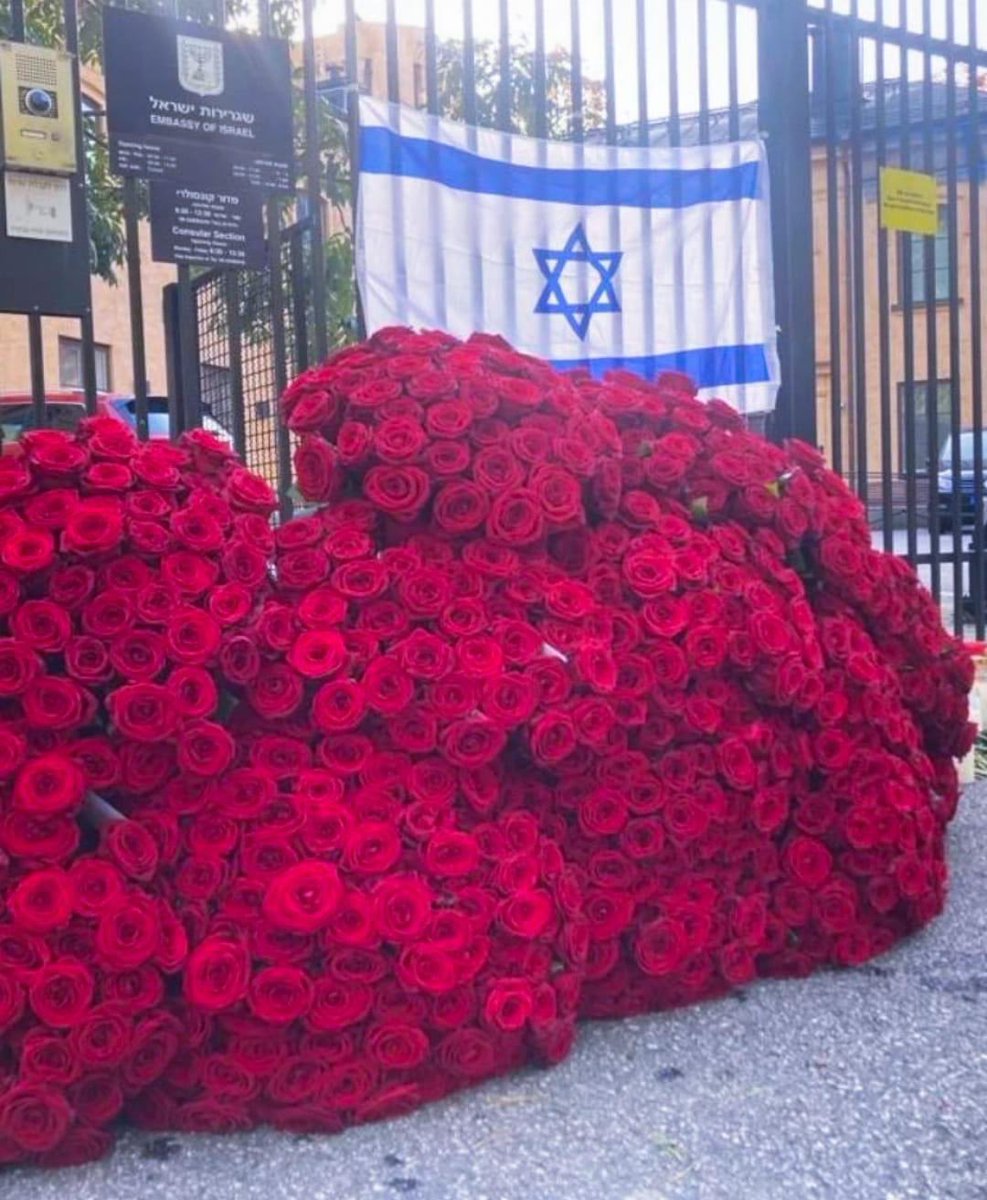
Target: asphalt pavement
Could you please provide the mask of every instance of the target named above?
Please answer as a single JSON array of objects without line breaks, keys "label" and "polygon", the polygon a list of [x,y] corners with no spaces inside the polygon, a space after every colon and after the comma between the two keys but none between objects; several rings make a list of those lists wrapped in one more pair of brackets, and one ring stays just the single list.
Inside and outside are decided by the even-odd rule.
[{"label": "asphalt pavement", "polygon": [[945,915],[915,939],[861,969],[829,973],[802,981],[764,982],[736,996],[690,1009],[620,1022],[585,1025],[571,1058],[554,1070],[507,1077],[403,1118],[326,1137],[261,1131],[228,1137],[124,1133],[111,1157],[91,1166],[51,1172],[15,1170],[0,1175],[0,1198],[12,1200],[363,1200],[380,1197],[440,1200],[986,1200],[987,1187],[987,783],[968,788],[951,834],[952,893]]}]

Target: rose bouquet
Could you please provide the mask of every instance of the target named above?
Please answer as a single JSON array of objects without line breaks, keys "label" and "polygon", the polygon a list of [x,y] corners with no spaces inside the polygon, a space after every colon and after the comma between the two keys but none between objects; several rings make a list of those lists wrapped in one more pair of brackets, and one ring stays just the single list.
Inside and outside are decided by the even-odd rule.
[{"label": "rose bouquet", "polygon": [[764,443],[725,404],[701,402],[683,377],[561,375],[493,338],[386,330],[295,380],[283,398],[283,417],[297,437],[296,480],[314,511],[271,529],[272,493],[207,434],[143,448],[113,421],[88,421],[78,435],[30,434],[0,473],[0,1161],[73,1162],[103,1153],[118,1113],[153,1128],[236,1130],[262,1121],[294,1130],[328,1130],[406,1109],[527,1061],[556,1062],[571,1046],[576,1016],[609,1016],[682,1004],[761,977],[862,962],[936,915],[945,897],[944,833],[958,798],[953,758],[969,744],[965,701],[973,666],[906,565],[873,551],[860,506],[809,447]]}]

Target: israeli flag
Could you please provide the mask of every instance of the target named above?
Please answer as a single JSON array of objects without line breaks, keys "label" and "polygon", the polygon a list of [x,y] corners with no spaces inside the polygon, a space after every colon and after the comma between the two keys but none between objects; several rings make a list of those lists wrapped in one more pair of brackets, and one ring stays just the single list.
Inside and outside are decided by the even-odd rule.
[{"label": "israeli flag", "polygon": [[597,375],[618,366],[650,378],[665,370],[683,370],[696,380],[704,394],[721,396],[746,413],[773,408],[779,373],[776,349],[767,164],[763,144],[753,141],[682,148],[632,148],[536,140],[432,117],[424,112],[361,96],[356,244],[358,283],[368,332],[393,324],[443,329],[462,337],[476,330],[501,334],[518,348],[550,360],[559,368],[585,367]]}]

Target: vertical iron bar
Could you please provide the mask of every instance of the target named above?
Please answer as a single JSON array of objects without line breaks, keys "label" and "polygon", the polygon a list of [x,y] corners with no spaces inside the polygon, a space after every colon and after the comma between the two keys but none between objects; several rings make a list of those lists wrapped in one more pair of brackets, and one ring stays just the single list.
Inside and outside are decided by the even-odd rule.
[{"label": "vertical iron bar", "polygon": [[[130,317],[133,383],[135,399],[135,418],[138,437],[144,441],[148,436],[147,378],[141,268],[141,255],[139,235],[139,214],[136,178],[128,176],[123,179],[123,196]],[[181,350],[181,371],[184,386],[186,375],[185,365],[192,350],[185,343],[184,330],[179,319],[179,343]],[[183,269],[179,268],[179,283]]]},{"label": "vertical iron bar", "polygon": [[[646,39],[647,30],[645,0],[637,0],[635,31],[637,60],[638,114],[638,143],[642,146],[650,145],[648,80],[647,69],[648,58]],[[653,274],[653,240],[650,208],[643,206],[640,211],[641,231],[641,242],[644,260],[644,279],[650,281]],[[643,322],[645,333],[645,353],[654,353],[654,331],[655,323],[654,290],[649,286],[645,286],[642,298]]]},{"label": "vertical iron bar", "polygon": [[511,53],[508,0],[500,0],[499,11],[499,75],[497,93],[497,109],[496,118],[497,128],[509,132],[512,128],[511,100],[512,96],[511,85]]},{"label": "vertical iron bar", "polygon": [[[291,493],[291,448],[289,434],[284,424],[279,418],[278,401],[287,384],[287,352],[282,271],[282,245],[279,208],[276,199],[270,198],[266,206],[267,244],[267,257],[275,397],[272,405],[277,467],[277,488],[282,519],[289,519],[293,508]],[[259,24],[261,34],[271,34],[269,0],[259,0]],[[311,21],[311,12],[309,8],[307,20]],[[313,277],[313,293],[317,287]]]},{"label": "vertical iron bar", "polygon": [[463,0],[463,112],[465,122],[470,125],[475,125],[477,117],[476,72],[472,0]]},{"label": "vertical iron bar", "polygon": [[400,82],[398,52],[398,33],[396,13],[396,0],[387,0],[385,34],[387,69],[386,73],[388,98],[390,103],[400,103]]},{"label": "vertical iron bar", "polygon": [[[202,373],[199,353],[200,349],[199,342],[197,290],[192,280],[190,266],[180,264],[177,275],[178,320],[182,355],[180,366],[183,382],[183,431],[201,427],[202,419],[201,388]],[[146,410],[146,379],[144,385]],[[139,397],[136,405],[140,408]]]},{"label": "vertical iron bar", "polygon": [[[924,238],[924,296],[927,347],[926,362],[926,442],[929,489],[928,524],[930,539],[930,560],[931,589],[937,602],[941,604],[941,582],[938,479],[939,440],[938,435],[938,321],[935,272],[936,236]],[[927,46],[923,51],[924,65],[922,88],[923,135],[923,170],[929,174],[936,175],[934,128],[932,55]],[[932,34],[930,0],[923,0],[923,30],[926,35]]]},{"label": "vertical iron bar", "polygon": [[616,81],[614,43],[613,0],[604,0],[604,44],[606,100],[606,141],[612,145],[616,139]]},{"label": "vertical iron bar", "polygon": [[729,139],[734,142],[740,138],[739,88],[738,38],[737,33],[737,0],[728,0],[727,23],[728,71],[729,123]]},{"label": "vertical iron bar", "polygon": [[[962,544],[961,482],[962,478],[961,441],[961,376],[958,277],[958,177],[955,74],[957,62],[953,52],[946,60],[946,152],[947,198],[948,341],[950,413],[951,467],[954,482],[951,506],[952,530],[952,571],[954,604],[953,627],[957,637],[963,634],[963,616],[964,572]],[[955,47],[955,6],[947,5],[947,23],[946,38],[951,48]]]},{"label": "vertical iron bar", "polygon": [[679,146],[681,142],[681,127],[679,97],[678,52],[678,0],[666,0],[666,32],[668,52],[669,78],[669,113],[668,124],[670,145]]},{"label": "vertical iron bar", "polygon": [[697,12],[698,26],[697,35],[699,102],[699,141],[704,144],[708,144],[710,132],[708,37],[708,0],[697,0]]},{"label": "vertical iron bar", "polygon": [[239,273],[235,270],[227,270],[224,275],[225,303],[227,318],[231,403],[231,419],[234,447],[241,459],[246,460],[247,453],[243,375]]},{"label": "vertical iron bar", "polygon": [[29,354],[32,402],[32,428],[43,429],[46,422],[46,396],[42,317],[39,312],[32,312],[27,316],[29,339]]},{"label": "vertical iron bar", "polygon": [[[916,567],[918,552],[917,442],[915,400],[915,353],[914,340],[913,247],[912,235],[903,232],[898,238],[898,265],[903,328],[903,373],[902,396],[904,448],[902,462],[905,478],[906,506],[906,539],[908,560]],[[902,42],[901,80],[899,100],[900,162],[904,170],[911,167],[911,93],[908,68],[909,52]],[[899,0],[899,25],[905,30],[907,22],[907,0]]]},{"label": "vertical iron bar", "polygon": [[582,142],[584,135],[584,112],[581,40],[581,28],[579,0],[570,0],[571,52],[570,60],[571,68],[571,96],[572,114],[571,131],[573,139],[578,142]]},{"label": "vertical iron bar", "polygon": [[547,77],[544,0],[535,0],[535,37],[533,63],[533,83],[535,124],[534,133],[537,138],[547,138]]},{"label": "vertical iron bar", "polygon": [[762,0],[758,13],[759,120],[769,148],[768,163],[774,214],[772,235],[781,381],[772,427],[772,436],[796,436],[812,445],[817,443],[815,393],[815,342],[810,108],[808,83],[807,6],[804,0]]},{"label": "vertical iron bar", "polygon": [[428,113],[438,116],[439,110],[437,57],[437,43],[435,25],[435,0],[426,0],[425,7],[425,63],[426,85],[426,100]]},{"label": "vertical iron bar", "polygon": [[[360,134],[358,65],[357,20],[355,10],[355,0],[345,0],[345,53],[348,88],[347,123],[347,137],[350,163],[351,205],[354,233],[357,220],[359,192],[359,150]],[[363,339],[366,335],[366,326],[361,298],[356,283],[354,273],[354,285],[357,331],[358,338]],[[432,63],[434,77],[434,33],[433,29]],[[433,90],[438,86],[433,77]]]},{"label": "vertical iron bar", "polygon": [[973,599],[976,639],[983,639],[985,632],[984,478],[983,429],[982,331],[980,191],[981,151],[979,120],[979,89],[974,56],[978,47],[978,17],[977,0],[969,0],[969,33],[971,56],[968,84],[968,127],[967,170],[969,191],[971,378],[972,427],[974,432],[973,460],[974,482],[974,519],[972,548],[973,552],[970,564],[970,591]]},{"label": "vertical iron bar", "polygon": [[[314,354],[317,361],[323,361],[327,352],[327,322],[326,295],[329,282],[327,278],[323,226],[322,189],[321,182],[322,166],[319,100],[316,88],[316,73],[313,16],[314,0],[302,0],[303,32],[303,68],[306,148],[305,154],[311,242],[310,247],[312,283],[313,331]],[[389,54],[388,73],[391,67]]]},{"label": "vertical iron bar", "polygon": [[648,116],[647,48],[645,42],[646,23],[645,0],[636,0],[636,32],[638,115],[638,144],[645,147],[649,143]]},{"label": "vertical iron bar", "polygon": [[827,18],[822,26],[823,50],[825,60],[826,166],[830,367],[830,451],[832,468],[839,474],[843,473],[842,335],[840,303],[840,265],[839,179],[836,165],[841,133],[837,122],[838,105],[843,97],[837,90],[837,79],[846,77],[836,71],[836,54],[845,44],[837,39],[836,30],[827,12]]},{"label": "vertical iron bar", "polygon": [[295,347],[295,366],[297,373],[306,370],[310,364],[308,321],[305,281],[306,267],[300,230],[296,227],[289,244],[292,310],[292,325]]},{"label": "vertical iron bar", "polygon": [[[889,259],[888,232],[878,219],[877,241],[878,269],[878,325],[881,483],[882,545],[886,552],[893,551],[892,450],[890,316]],[[876,128],[876,171],[875,178],[878,183],[880,170],[887,165],[887,145],[885,83],[885,41],[881,37],[874,42],[877,59],[876,85],[877,95],[875,110]]]},{"label": "vertical iron bar", "polygon": [[[42,320],[40,312],[32,312],[27,317],[29,345],[29,356],[32,402],[32,424],[35,429],[43,428],[46,418],[46,411]],[[23,0],[11,0],[11,28],[13,41],[25,42],[26,35]]]},{"label": "vertical iron bar", "polygon": [[[853,303],[852,322],[854,366],[854,394],[851,399],[855,412],[855,455],[854,470],[856,490],[860,499],[869,509],[868,404],[866,292],[864,241],[862,98],[861,93],[861,47],[859,36],[854,32],[851,43],[851,93],[850,116],[852,286]],[[856,18],[857,2],[853,0],[852,11]]]},{"label": "vertical iron bar", "polygon": [[[83,129],[82,98],[79,74],[79,59],[78,14],[75,0],[63,0],[63,15],[66,51],[73,56],[72,65],[73,108],[75,120],[75,145],[79,174],[72,182],[74,187],[81,189],[81,202],[79,206],[83,214],[83,227],[79,236],[89,245],[88,205],[85,200],[87,177]],[[86,310],[80,319],[83,385],[87,415],[95,414],[97,405],[96,388],[97,388],[91,283],[91,279],[87,272],[86,289]]]}]

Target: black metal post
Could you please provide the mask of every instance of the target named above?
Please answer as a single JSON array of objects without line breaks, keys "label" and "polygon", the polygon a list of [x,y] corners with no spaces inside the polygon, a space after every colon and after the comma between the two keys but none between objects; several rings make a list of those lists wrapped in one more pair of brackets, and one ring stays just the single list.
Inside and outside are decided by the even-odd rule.
[{"label": "black metal post", "polygon": [[327,323],[326,300],[327,282],[323,225],[321,175],[321,140],[319,116],[319,99],[317,95],[313,17],[314,0],[302,0],[303,30],[303,63],[306,148],[305,153],[309,215],[311,226],[311,258],[313,301],[313,329],[314,352],[317,361],[323,361],[327,352]]},{"label": "black metal post", "polygon": [[758,21],[759,107],[762,131],[767,139],[772,200],[775,289],[781,368],[781,384],[772,431],[775,436],[796,436],[815,446],[817,438],[816,424],[811,159],[811,145],[806,0],[764,0]]},{"label": "black metal post", "polygon": [[[127,176],[123,182],[123,194],[130,318],[133,383],[135,398],[135,413],[138,437],[143,440],[148,437],[147,381],[139,229],[139,216],[137,182],[133,176]],[[188,348],[182,345],[183,361]]]}]

